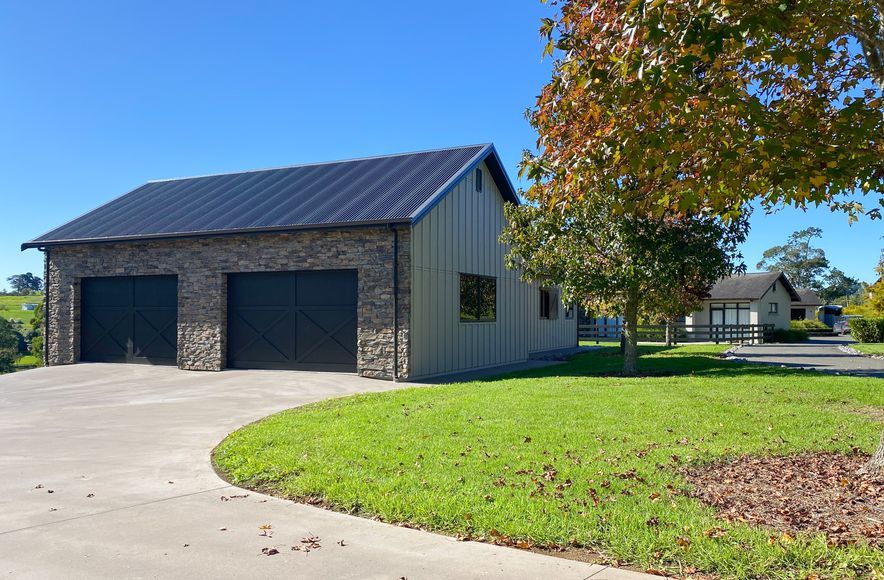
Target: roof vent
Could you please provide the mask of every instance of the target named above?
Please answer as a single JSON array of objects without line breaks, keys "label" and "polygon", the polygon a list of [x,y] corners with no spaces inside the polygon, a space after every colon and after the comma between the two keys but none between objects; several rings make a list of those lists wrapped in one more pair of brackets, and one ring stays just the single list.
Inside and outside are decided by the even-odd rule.
[{"label": "roof vent", "polygon": [[483,171],[477,167],[475,174],[475,187],[477,192],[483,192]]}]

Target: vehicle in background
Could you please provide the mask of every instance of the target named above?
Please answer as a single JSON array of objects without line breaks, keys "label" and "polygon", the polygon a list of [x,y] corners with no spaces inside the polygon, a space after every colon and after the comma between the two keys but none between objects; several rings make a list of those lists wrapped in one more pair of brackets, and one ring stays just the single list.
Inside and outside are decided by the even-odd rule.
[{"label": "vehicle in background", "polygon": [[858,315],[846,315],[842,316],[839,316],[835,321],[833,325],[833,331],[837,334],[850,334],[849,322],[851,319],[862,318],[862,316]]},{"label": "vehicle in background", "polygon": [[827,325],[834,328],[835,322],[842,317],[843,306],[839,305],[825,305],[819,307],[817,310],[817,319]]}]

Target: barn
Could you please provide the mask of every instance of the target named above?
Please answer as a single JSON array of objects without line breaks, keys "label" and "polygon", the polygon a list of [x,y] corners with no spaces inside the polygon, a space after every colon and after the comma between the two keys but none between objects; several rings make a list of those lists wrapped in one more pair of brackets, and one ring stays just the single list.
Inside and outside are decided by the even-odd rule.
[{"label": "barn", "polygon": [[522,281],[518,272],[504,268],[505,248],[497,241],[505,222],[504,205],[520,201],[492,143],[262,170],[151,181],[22,245],[44,251],[46,274],[46,361],[50,366],[83,362],[166,364],[189,370],[268,369],[353,373],[376,378],[410,380],[518,363],[535,354],[577,346],[577,322],[573,306],[563,304],[557,290]]}]

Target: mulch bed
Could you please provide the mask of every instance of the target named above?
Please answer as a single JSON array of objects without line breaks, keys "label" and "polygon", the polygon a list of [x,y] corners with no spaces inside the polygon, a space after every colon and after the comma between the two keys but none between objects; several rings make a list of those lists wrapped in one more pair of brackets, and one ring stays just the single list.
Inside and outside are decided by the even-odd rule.
[{"label": "mulch bed", "polygon": [[684,474],[696,488],[692,495],[716,509],[720,518],[772,528],[778,532],[793,535],[798,532],[824,533],[831,545],[848,545],[864,539],[874,546],[884,546],[884,474],[858,476],[856,472],[869,458],[860,454],[806,453],[782,457],[766,457],[744,456],[732,461],[693,468]]}]

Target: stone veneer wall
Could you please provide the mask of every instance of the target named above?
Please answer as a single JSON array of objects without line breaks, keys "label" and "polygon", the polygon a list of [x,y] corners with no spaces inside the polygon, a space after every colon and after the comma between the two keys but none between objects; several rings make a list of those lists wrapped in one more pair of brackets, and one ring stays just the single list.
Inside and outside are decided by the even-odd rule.
[{"label": "stone veneer wall", "polygon": [[[393,365],[393,287],[392,282],[393,234],[386,226],[344,230],[323,230],[273,234],[61,246],[50,248],[48,269],[49,317],[48,357],[50,366],[79,362],[80,334],[80,278],[87,277],[176,274],[178,278],[178,367],[191,370],[222,370],[226,365],[226,273],[326,269],[358,269],[358,289],[357,371],[360,375],[375,378],[391,378]],[[405,380],[410,370],[409,330],[410,296],[410,228],[399,229],[399,377]]]}]

